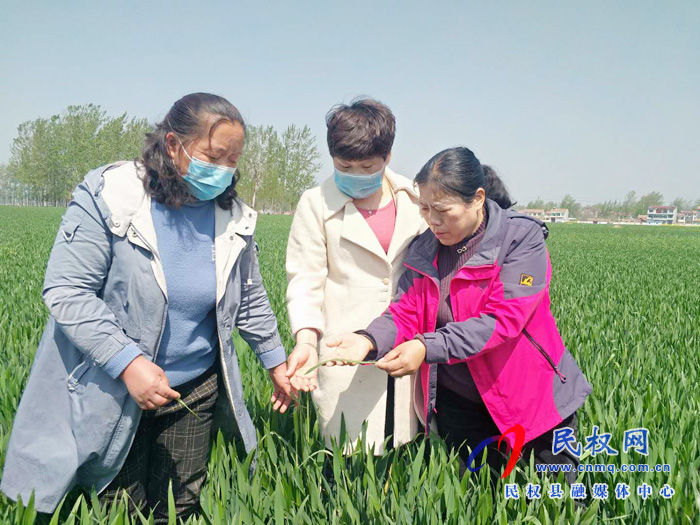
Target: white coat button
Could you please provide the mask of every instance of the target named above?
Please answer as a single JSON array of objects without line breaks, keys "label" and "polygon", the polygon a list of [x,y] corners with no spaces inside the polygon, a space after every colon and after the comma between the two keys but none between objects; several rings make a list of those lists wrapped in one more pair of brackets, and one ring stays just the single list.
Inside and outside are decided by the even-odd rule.
[{"label": "white coat button", "polygon": [[390,283],[390,282],[389,278],[384,278],[382,281],[384,285],[389,285]]},{"label": "white coat button", "polygon": [[113,221],[114,228],[115,227],[119,228],[118,227],[120,226],[120,222],[118,221]]}]

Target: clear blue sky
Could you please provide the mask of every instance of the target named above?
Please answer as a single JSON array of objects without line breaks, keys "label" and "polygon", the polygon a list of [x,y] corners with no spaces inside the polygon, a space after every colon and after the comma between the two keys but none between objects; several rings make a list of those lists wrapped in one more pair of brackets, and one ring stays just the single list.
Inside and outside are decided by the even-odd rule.
[{"label": "clear blue sky", "polygon": [[700,199],[700,1],[669,1],[569,2],[406,2],[204,1],[198,2],[0,1],[0,163],[9,160],[11,143],[20,122],[58,113],[71,104],[97,103],[110,113],[160,119],[177,98],[192,91],[210,91],[229,98],[252,124],[270,124],[281,130],[289,124],[309,125],[316,135],[324,163],[320,181],[330,175],[323,117],[332,105],[365,93],[386,102],[397,115],[397,132],[392,167],[411,178],[433,154],[446,147],[466,144],[482,161],[498,168],[521,204],[538,196],[558,201],[567,191],[583,203],[622,198],[631,188],[641,194],[658,189],[668,201],[678,196]]}]

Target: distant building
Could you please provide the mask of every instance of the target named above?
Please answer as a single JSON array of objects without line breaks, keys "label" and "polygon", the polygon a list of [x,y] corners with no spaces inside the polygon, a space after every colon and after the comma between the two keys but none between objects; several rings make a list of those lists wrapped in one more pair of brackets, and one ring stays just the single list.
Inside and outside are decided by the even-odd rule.
[{"label": "distant building", "polygon": [[641,224],[646,224],[648,220],[648,215],[642,214],[641,214],[637,216],[637,221]]},{"label": "distant building", "polygon": [[537,218],[541,220],[545,220],[545,210],[543,209],[520,209],[522,210],[517,210],[518,212],[531,217]]},{"label": "distant building", "polygon": [[698,220],[698,210],[686,210],[678,213],[677,222],[685,224],[692,224]]},{"label": "distant building", "polygon": [[648,217],[647,224],[673,224],[677,222],[678,215],[677,214],[677,206],[650,206],[647,213]]},{"label": "distant building", "polygon": [[569,210],[561,208],[556,208],[549,211],[545,216],[545,221],[548,222],[560,223],[561,222],[569,222]]}]

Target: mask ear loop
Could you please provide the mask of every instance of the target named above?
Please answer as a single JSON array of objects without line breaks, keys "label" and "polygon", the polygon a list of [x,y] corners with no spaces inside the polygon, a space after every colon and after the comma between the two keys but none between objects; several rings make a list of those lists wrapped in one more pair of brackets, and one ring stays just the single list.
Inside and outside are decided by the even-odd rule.
[{"label": "mask ear loop", "polygon": [[[192,159],[187,152],[178,135],[174,128],[170,122],[168,117],[166,116],[165,120],[167,121],[168,127],[170,127],[171,131],[175,136],[181,146],[182,149],[190,161],[192,161]],[[170,159],[176,172],[180,174],[178,166],[176,165],[175,158],[171,157]]]},{"label": "mask ear loop", "polygon": [[390,179],[387,177],[386,172],[386,165],[384,169],[383,177],[386,178],[389,189],[392,196],[392,201],[393,199],[395,206],[396,204],[396,194],[391,183]]},{"label": "mask ear loop", "polygon": [[[199,159],[193,159],[189,154],[180,139],[178,135],[174,130],[168,119],[168,124],[176,137],[183,151],[187,157],[191,162],[199,163],[199,164],[219,169],[232,169],[224,167],[219,165]],[[172,158],[173,165],[175,166],[175,170],[178,171],[174,158]],[[232,175],[235,175],[237,168],[232,168],[233,172]]]},{"label": "mask ear loop", "polygon": [[190,161],[193,161],[192,157],[189,155],[181,141],[177,135],[176,133],[175,135],[176,137],[181,146],[182,149]]}]

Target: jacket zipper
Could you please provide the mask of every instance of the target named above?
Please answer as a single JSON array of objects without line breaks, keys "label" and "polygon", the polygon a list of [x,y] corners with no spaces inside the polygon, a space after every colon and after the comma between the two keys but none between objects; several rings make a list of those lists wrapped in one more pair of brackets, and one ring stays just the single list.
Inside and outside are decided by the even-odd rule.
[{"label": "jacket zipper", "polygon": [[[232,410],[237,423],[238,425],[239,418],[236,409],[229,380],[224,354],[224,348],[223,341],[221,336],[218,310],[218,304],[223,301],[224,296],[222,294],[221,301],[216,304],[217,332],[219,343],[219,355],[221,366],[221,372],[223,379],[223,381]],[[229,336],[229,344],[231,344],[231,336]],[[234,323],[232,319],[230,323]],[[216,258],[216,251],[215,256]],[[225,288],[224,293],[225,295]]]},{"label": "jacket zipper", "polygon": [[[164,331],[165,326],[167,317],[168,302],[168,298],[164,293],[165,305],[164,312],[159,336],[154,352],[153,363],[155,363]],[[146,246],[151,253],[151,257],[156,258],[156,253],[152,246],[151,246],[137,229],[131,223],[131,227],[136,234],[139,238]]]},{"label": "jacket zipper", "polygon": [[543,355],[560,379],[561,383],[566,383],[567,377],[560,371],[551,358],[527,330],[523,330],[523,333],[527,338],[539,352]]},{"label": "jacket zipper", "polygon": [[[168,297],[164,294],[165,306],[158,339],[154,349],[153,362],[155,364],[163,334],[167,318],[168,302]],[[131,224],[130,226],[149,251],[152,258],[156,258],[156,253],[152,246],[148,243],[138,230]],[[107,456],[110,453],[114,439],[116,435],[116,430],[111,439],[107,448]],[[128,447],[131,448],[136,436],[136,432],[132,432]],[[100,493],[108,486],[106,485],[97,492]],[[139,413],[139,421],[143,411],[142,409]],[[123,418],[124,413],[122,409],[122,414],[119,419]]]},{"label": "jacket zipper", "polygon": [[[433,277],[424,273],[405,263],[404,262],[404,266],[429,279],[438,289],[438,295],[439,293],[439,285]],[[428,404],[430,404],[430,392],[431,388],[432,372],[434,364],[429,364],[428,379],[429,377],[428,386],[428,392],[423,394],[428,396]],[[425,435],[429,436],[430,427],[431,419],[430,412],[429,408],[425,415],[426,422]],[[433,332],[435,332],[437,328],[437,310],[434,320],[432,320]],[[436,406],[432,408],[436,413]]]},{"label": "jacket zipper", "polygon": [[[219,355],[221,366],[221,372],[225,389],[235,418],[238,424],[239,419],[235,404],[233,397],[224,355],[224,348],[223,341],[219,327],[220,326],[219,321],[218,306],[221,301],[223,301],[223,294],[220,302],[217,302],[216,307],[217,329],[217,334],[219,342]],[[252,284],[252,268],[249,272],[248,284]],[[231,336],[229,336],[229,344],[231,344]],[[214,253],[216,258],[217,255],[216,250]],[[229,276],[225,276],[227,281]],[[230,323],[234,323],[232,319]]]},{"label": "jacket zipper", "polygon": [[220,332],[218,328],[218,320],[217,323],[217,331],[219,342],[220,347],[219,352],[220,361],[221,365],[221,372],[223,376],[224,383],[227,393],[235,418],[238,423],[238,416],[233,398],[229,381],[228,372],[226,368],[226,363],[224,357],[224,353],[223,344]]},{"label": "jacket zipper", "polygon": [[[218,327],[218,321],[217,323],[217,331],[220,347],[220,360],[222,367],[222,371],[224,383],[235,418],[238,420],[238,416],[232,394],[228,376],[226,369],[226,365],[223,353],[223,342]],[[251,251],[248,278],[245,284],[252,285],[253,263],[255,244],[251,235]]]},{"label": "jacket zipper", "polygon": [[[226,389],[234,415],[238,420],[238,415],[234,404],[225,364],[222,341],[218,326],[219,324],[217,314],[217,332],[220,348],[219,354],[222,367],[222,372]],[[164,313],[159,336],[154,353],[153,362],[155,362],[164,331],[167,314],[168,299],[165,296],[166,305]],[[145,239],[137,229],[132,224],[131,226],[133,230],[150,251],[152,257],[156,257],[154,249]]]},{"label": "jacket zipper", "polygon": [[252,285],[253,283],[252,279],[253,273],[253,265],[256,249],[255,245],[255,241],[254,241],[251,236],[250,260],[248,276],[248,278],[246,282],[247,285]]},{"label": "jacket zipper", "polygon": [[[223,353],[223,343],[219,329],[219,325],[218,312],[217,315],[217,333],[220,347],[219,352],[220,361],[222,365],[222,372],[225,386],[235,418],[238,420],[238,416],[232,394]],[[168,301],[166,296],[166,307],[161,327],[161,330],[157,345],[154,354],[154,363],[156,358],[163,335],[167,313],[167,305]],[[155,257],[155,252],[152,247],[143,237],[137,229],[132,225],[132,227],[138,236],[147,247],[151,250],[151,254]]]},{"label": "jacket zipper", "polygon": [[[69,390],[72,382],[78,383],[89,367],[89,365],[83,366],[87,361],[87,357],[83,354],[82,354],[79,361],[69,375],[66,380],[69,386]],[[79,373],[76,375],[77,371]]]}]

